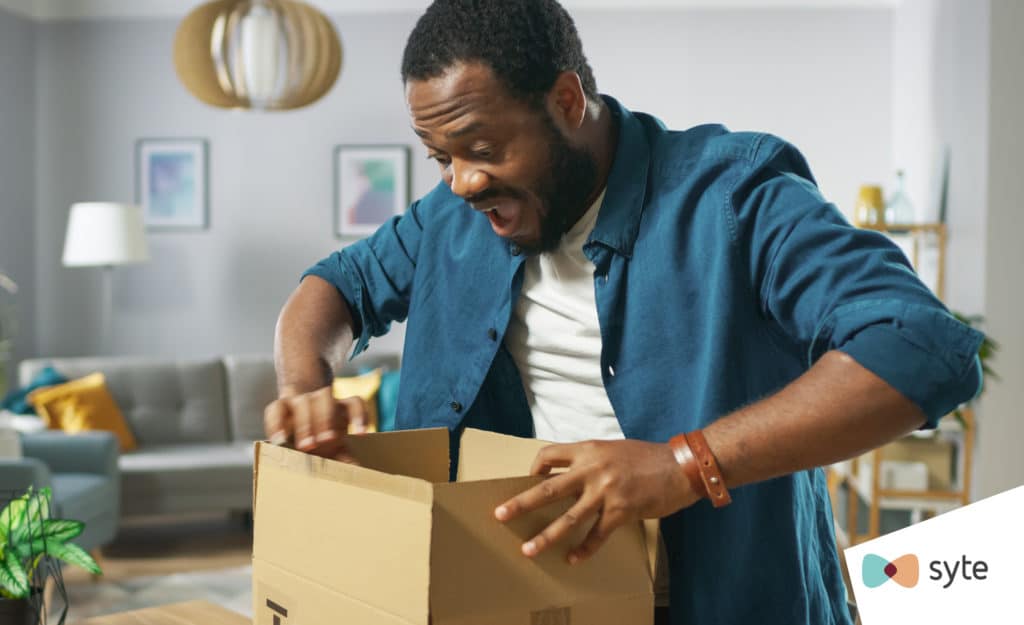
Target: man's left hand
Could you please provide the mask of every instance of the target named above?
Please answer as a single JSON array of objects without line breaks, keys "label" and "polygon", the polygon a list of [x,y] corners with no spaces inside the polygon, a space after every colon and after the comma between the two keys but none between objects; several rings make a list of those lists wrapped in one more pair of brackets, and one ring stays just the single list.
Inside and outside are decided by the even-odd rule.
[{"label": "man's left hand", "polygon": [[548,475],[554,467],[567,469],[500,505],[494,512],[499,521],[508,521],[526,512],[540,508],[555,501],[571,497],[576,500],[574,505],[539,534],[522,545],[524,555],[532,557],[551,547],[579,524],[593,521],[593,525],[582,543],[568,553],[568,562],[574,564],[591,556],[619,526],[642,519],[659,518],[691,505],[700,498],[690,485],[668,445],[631,440],[616,440],[550,445],[539,452],[531,469],[531,475]]}]

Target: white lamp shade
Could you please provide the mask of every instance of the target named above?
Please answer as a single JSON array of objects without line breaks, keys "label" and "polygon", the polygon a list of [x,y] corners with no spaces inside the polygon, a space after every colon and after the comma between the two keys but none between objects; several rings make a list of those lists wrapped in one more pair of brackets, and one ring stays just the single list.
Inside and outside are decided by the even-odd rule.
[{"label": "white lamp shade", "polygon": [[126,204],[99,202],[75,203],[71,206],[63,255],[63,265],[68,266],[83,266],[116,265],[145,262],[149,259],[141,208]]}]

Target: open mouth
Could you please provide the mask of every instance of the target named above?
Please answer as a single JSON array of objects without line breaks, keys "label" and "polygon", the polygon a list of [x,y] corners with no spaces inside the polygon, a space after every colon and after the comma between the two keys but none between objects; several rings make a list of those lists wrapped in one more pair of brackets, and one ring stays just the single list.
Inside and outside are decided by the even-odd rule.
[{"label": "open mouth", "polygon": [[519,221],[520,213],[518,206],[507,200],[492,200],[474,205],[474,208],[484,214],[488,218],[495,233],[506,238],[512,235],[515,231]]}]

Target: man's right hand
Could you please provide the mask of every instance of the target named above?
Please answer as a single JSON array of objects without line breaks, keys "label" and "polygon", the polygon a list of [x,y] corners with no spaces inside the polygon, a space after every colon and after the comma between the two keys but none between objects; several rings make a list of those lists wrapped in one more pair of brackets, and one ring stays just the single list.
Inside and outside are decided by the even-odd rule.
[{"label": "man's right hand", "polygon": [[347,453],[345,446],[345,438],[349,432],[357,433],[365,431],[368,423],[367,407],[364,400],[358,397],[351,397],[339,400],[334,398],[331,387],[326,386],[307,393],[286,394],[266,407],[264,415],[265,432],[272,444],[289,446],[304,452],[349,463],[357,464],[356,460]]}]

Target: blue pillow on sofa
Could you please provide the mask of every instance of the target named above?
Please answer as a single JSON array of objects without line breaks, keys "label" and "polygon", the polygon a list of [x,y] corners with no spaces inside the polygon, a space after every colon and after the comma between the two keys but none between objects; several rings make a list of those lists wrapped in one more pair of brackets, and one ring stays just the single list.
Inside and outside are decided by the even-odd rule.
[{"label": "blue pillow on sofa", "polygon": [[27,401],[27,396],[33,391],[39,388],[61,384],[70,380],[59,373],[51,365],[41,369],[30,382],[28,386],[10,391],[0,403],[0,408],[18,414],[36,414],[35,408]]},{"label": "blue pillow on sofa", "polygon": [[378,431],[391,431],[395,429],[396,412],[400,377],[400,370],[386,371],[382,376],[381,383],[377,396],[378,412]]}]

